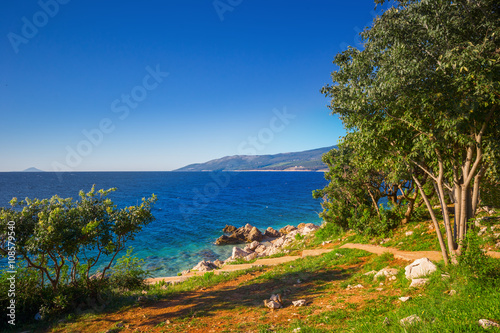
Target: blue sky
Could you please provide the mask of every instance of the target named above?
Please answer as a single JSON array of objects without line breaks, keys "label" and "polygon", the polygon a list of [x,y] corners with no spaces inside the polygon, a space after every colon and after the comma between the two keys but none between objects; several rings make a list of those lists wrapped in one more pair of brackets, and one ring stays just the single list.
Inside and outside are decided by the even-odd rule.
[{"label": "blue sky", "polygon": [[33,166],[47,171],[170,170],[189,164],[226,156],[246,153],[269,154],[312,149],[336,144],[345,132],[339,119],[329,114],[328,101],[318,90],[330,81],[333,56],[350,45],[359,46],[358,32],[372,21],[376,12],[372,1],[290,1],[236,0],[114,1],[43,0],[39,1],[3,1],[0,5],[0,112],[1,171],[17,171]]}]

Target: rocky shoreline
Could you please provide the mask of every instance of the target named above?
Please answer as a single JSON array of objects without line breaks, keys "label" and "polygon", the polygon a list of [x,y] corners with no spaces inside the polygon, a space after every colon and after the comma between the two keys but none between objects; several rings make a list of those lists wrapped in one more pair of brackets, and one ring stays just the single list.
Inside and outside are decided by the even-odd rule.
[{"label": "rocky shoreline", "polygon": [[183,271],[180,275],[186,275],[192,272],[206,272],[218,269],[239,259],[246,261],[250,261],[259,258],[271,256],[283,252],[287,253],[286,247],[296,240],[296,235],[305,236],[316,231],[320,227],[311,223],[300,223],[297,227],[289,225],[282,228],[278,231],[270,227],[263,232],[257,228],[249,224],[239,228],[228,225],[223,229],[224,234],[215,241],[215,245],[242,244],[248,243],[243,249],[236,246],[232,248],[232,256],[223,261],[218,259],[214,261],[202,260],[190,270]]}]

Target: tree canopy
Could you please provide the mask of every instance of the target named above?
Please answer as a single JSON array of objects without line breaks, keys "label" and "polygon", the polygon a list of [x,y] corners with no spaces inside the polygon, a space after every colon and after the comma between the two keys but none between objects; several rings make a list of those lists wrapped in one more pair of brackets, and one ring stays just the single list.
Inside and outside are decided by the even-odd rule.
[{"label": "tree canopy", "polygon": [[[322,93],[331,99],[331,113],[338,115],[351,136],[355,136],[356,154],[366,167],[378,170],[386,167],[386,179],[391,181],[400,180],[413,181],[422,194],[435,225],[437,220],[422,188],[424,179],[430,181],[435,188],[443,216],[448,249],[441,240],[443,255],[460,254],[468,220],[474,216],[480,197],[480,190],[485,179],[494,184],[498,182],[500,155],[500,111],[499,107],[500,57],[500,43],[497,37],[500,33],[500,4],[495,0],[423,1],[408,0],[396,2],[361,33],[363,49],[350,48],[336,55],[333,63],[339,67],[332,74],[333,84],[322,87]],[[455,225],[451,221],[448,208],[452,203],[454,207]],[[441,241],[440,227],[435,229]]]}]

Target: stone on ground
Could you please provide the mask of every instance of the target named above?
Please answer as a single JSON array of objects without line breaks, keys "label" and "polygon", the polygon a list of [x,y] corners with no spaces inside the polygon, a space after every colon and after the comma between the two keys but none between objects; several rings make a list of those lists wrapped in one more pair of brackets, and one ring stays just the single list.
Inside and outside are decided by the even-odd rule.
[{"label": "stone on ground", "polygon": [[410,326],[421,321],[421,318],[416,315],[411,315],[411,316],[404,318],[400,320],[400,324],[405,327]]},{"label": "stone on ground", "polygon": [[437,269],[436,265],[431,262],[428,258],[423,258],[415,260],[412,264],[411,264],[405,267],[405,275],[408,280],[409,280],[422,277],[432,273],[433,272],[437,270]]},{"label": "stone on ground", "polygon": [[425,285],[429,282],[429,279],[421,278],[419,279],[412,279],[412,281],[410,285],[410,287],[419,287]]},{"label": "stone on ground", "polygon": [[479,321],[479,325],[484,328],[487,329],[491,328],[492,327],[499,327],[500,329],[500,324],[497,323],[487,319],[480,319]]}]

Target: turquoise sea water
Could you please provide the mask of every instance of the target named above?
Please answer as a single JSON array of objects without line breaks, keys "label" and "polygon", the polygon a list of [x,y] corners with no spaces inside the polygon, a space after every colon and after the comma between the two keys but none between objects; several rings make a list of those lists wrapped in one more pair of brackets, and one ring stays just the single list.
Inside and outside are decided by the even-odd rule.
[{"label": "turquoise sea water", "polygon": [[0,173],[0,206],[6,207],[13,197],[46,198],[56,195],[77,199],[79,190],[89,191],[94,183],[97,189],[116,187],[117,191],[111,194],[111,199],[120,207],[139,204],[142,197],[149,197],[153,193],[159,197],[153,211],[156,220],[144,228],[142,232],[129,245],[134,247],[134,253],[146,262],[145,266],[155,277],[176,275],[180,271],[191,268],[201,260],[225,259],[231,255],[232,246],[216,246],[212,244],[222,233],[222,229],[227,223],[238,227],[249,223],[263,230],[270,226],[278,229],[288,224],[295,225],[302,222],[320,224],[322,220],[317,216],[321,210],[320,201],[312,198],[312,190],[325,187],[326,183],[322,172],[116,172],[77,172],[60,174],[50,173]]}]

